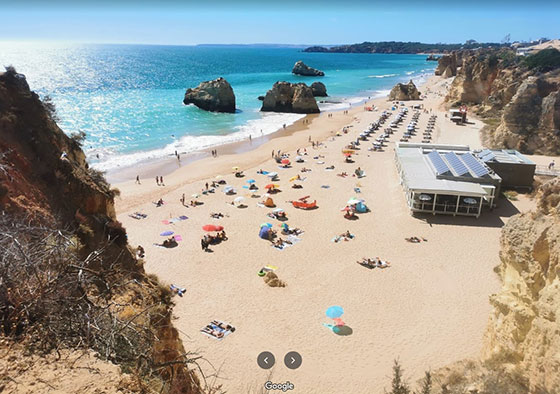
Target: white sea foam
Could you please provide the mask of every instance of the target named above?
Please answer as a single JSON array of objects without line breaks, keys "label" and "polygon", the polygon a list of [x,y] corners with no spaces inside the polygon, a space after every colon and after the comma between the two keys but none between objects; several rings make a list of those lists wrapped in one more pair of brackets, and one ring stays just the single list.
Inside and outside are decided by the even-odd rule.
[{"label": "white sea foam", "polygon": [[399,74],[386,74],[384,75],[371,75],[367,77],[369,78],[385,78],[397,76]]},{"label": "white sea foam", "polygon": [[90,157],[96,154],[100,155],[101,160],[91,165],[98,170],[107,171],[114,170],[118,168],[129,167],[139,163],[160,159],[174,155],[174,151],[191,154],[206,149],[230,143],[246,140],[251,136],[255,138],[273,133],[282,128],[284,124],[288,126],[294,123],[305,116],[301,114],[273,113],[263,113],[259,119],[249,120],[246,124],[236,127],[233,133],[225,135],[216,135],[184,136],[169,144],[162,148],[126,154],[115,154],[114,152],[99,150],[96,152],[87,152]]}]

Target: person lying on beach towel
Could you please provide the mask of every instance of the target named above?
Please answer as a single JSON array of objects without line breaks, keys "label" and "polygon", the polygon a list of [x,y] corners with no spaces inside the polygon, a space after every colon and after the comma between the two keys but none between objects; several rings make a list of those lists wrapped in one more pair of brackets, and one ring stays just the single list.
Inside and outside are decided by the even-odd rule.
[{"label": "person lying on beach towel", "polygon": [[380,257],[375,257],[375,259],[371,259],[363,257],[361,261],[357,261],[357,263],[364,266],[368,268],[385,268],[389,267],[391,263],[387,261],[383,261],[378,258]]},{"label": "person lying on beach towel", "polygon": [[199,331],[203,332],[202,333],[209,336],[220,340],[231,333],[235,332],[236,328],[228,324],[218,320],[214,320]]},{"label": "person lying on beach towel", "polygon": [[334,170],[335,168],[335,166],[333,165],[326,167],[325,170],[330,171]]},{"label": "person lying on beach towel", "polygon": [[[211,217],[215,219],[220,219],[224,217],[224,214],[223,214],[219,212],[217,213],[210,213],[210,217]],[[228,216],[227,214],[226,216]]]},{"label": "person lying on beach towel", "polygon": [[348,176],[349,175],[345,172],[340,172],[342,173],[337,174],[337,176],[343,177],[343,178]]},{"label": "person lying on beach towel", "polygon": [[160,198],[157,202],[152,202],[157,206],[155,207],[160,207],[166,203]]},{"label": "person lying on beach towel", "polygon": [[422,241],[426,242],[428,240],[424,238],[415,237],[417,236],[411,236],[413,237],[405,238],[405,240],[411,243],[420,243]]},{"label": "person lying on beach towel", "polygon": [[334,237],[332,240],[333,242],[337,243],[341,241],[348,241],[352,239],[354,239],[355,236],[349,232],[349,230],[346,231],[346,232]]}]

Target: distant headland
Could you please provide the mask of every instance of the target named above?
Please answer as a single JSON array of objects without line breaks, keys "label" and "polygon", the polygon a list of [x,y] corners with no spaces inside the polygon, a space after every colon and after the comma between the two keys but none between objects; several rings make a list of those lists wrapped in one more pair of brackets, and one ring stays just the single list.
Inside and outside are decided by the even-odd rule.
[{"label": "distant headland", "polygon": [[326,46],[312,46],[304,49],[303,52],[343,53],[382,53],[405,54],[432,53],[447,53],[456,50],[465,49],[488,48],[493,48],[505,46],[509,44],[493,43],[479,43],[473,40],[470,40],[462,44],[449,44],[437,43],[433,44],[417,42],[401,42],[395,41],[373,42],[366,42],[354,44],[328,47]]}]

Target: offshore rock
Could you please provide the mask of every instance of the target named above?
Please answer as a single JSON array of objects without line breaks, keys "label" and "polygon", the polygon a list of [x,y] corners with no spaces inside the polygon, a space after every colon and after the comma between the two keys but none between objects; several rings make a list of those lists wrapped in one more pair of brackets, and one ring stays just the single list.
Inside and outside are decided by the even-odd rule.
[{"label": "offshore rock", "polygon": [[316,101],[313,95],[312,89],[304,83],[293,84],[288,82],[276,82],[273,86],[267,93],[263,101],[261,111],[266,112],[282,112],[307,114],[320,112]]},{"label": "offshore rock", "polygon": [[307,76],[325,76],[324,72],[313,68],[306,65],[301,61],[297,61],[299,62],[296,62],[293,68],[292,73],[296,75]]},{"label": "offshore rock", "polygon": [[221,77],[215,80],[202,82],[199,86],[193,89],[187,89],[183,102],[185,104],[193,104],[202,109],[208,111],[234,113],[235,111],[235,96],[232,87],[225,79]]},{"label": "offshore rock", "polygon": [[326,97],[328,96],[327,92],[326,87],[323,83],[319,82],[313,82],[311,85],[312,93],[313,91],[313,96],[318,97]]}]

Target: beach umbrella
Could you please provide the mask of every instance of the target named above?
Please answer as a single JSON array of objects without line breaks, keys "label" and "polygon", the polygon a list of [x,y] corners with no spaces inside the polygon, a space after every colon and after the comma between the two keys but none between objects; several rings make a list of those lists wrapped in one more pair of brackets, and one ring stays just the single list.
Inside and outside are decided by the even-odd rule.
[{"label": "beach umbrella", "polygon": [[340,318],[340,317],[344,312],[343,308],[339,306],[330,306],[326,311],[326,316],[332,319]]},{"label": "beach umbrella", "polygon": [[347,212],[351,211],[351,208],[348,206],[345,207],[341,209],[341,211],[345,211]]},{"label": "beach umbrella", "polygon": [[304,162],[304,158],[301,156],[296,156],[295,159],[296,162]]},{"label": "beach umbrella", "polygon": [[246,181],[247,183],[252,184],[256,182],[254,179],[250,179]]},{"label": "beach umbrella", "polygon": [[227,186],[225,187],[224,187],[223,191],[224,193],[228,193],[234,190],[232,186]]},{"label": "beach umbrella", "polygon": [[224,230],[224,227],[220,225],[208,224],[201,227],[204,231],[211,232],[216,231],[220,231]]},{"label": "beach umbrella", "polygon": [[282,159],[281,164],[288,165],[290,164],[290,160],[286,159]]},{"label": "beach umbrella", "polygon": [[428,201],[432,200],[432,197],[426,194],[420,194],[418,198],[422,201]]},{"label": "beach umbrella", "polygon": [[343,154],[345,155],[343,156],[350,157],[352,156],[352,153],[348,152],[347,152]]},{"label": "beach umbrella", "polygon": [[270,229],[270,228],[266,226],[262,226],[260,229],[259,233],[259,237],[263,239],[267,239],[270,237],[268,237]]},{"label": "beach umbrella", "polygon": [[284,211],[284,209],[280,208],[277,208],[272,211],[275,213],[285,212]]},{"label": "beach umbrella", "polygon": [[267,176],[272,178],[278,175],[278,173],[276,172],[269,172],[267,175]]},{"label": "beach umbrella", "polygon": [[347,204],[350,205],[354,205],[359,203],[363,201],[354,197],[349,200],[348,200]]},{"label": "beach umbrella", "polygon": [[196,194],[191,195],[191,197],[195,198],[199,198],[199,195],[195,193]]},{"label": "beach umbrella", "polygon": [[239,167],[235,166],[231,168],[233,169],[231,170],[238,171],[239,169]]},{"label": "beach umbrella", "polygon": [[297,175],[292,177],[288,180],[291,182],[292,182],[298,179],[298,176]]},{"label": "beach umbrella", "polygon": [[239,203],[244,201],[246,199],[242,196],[238,196],[240,197],[236,197],[234,200],[235,203]]},{"label": "beach umbrella", "polygon": [[216,175],[216,177],[214,178],[219,179],[223,177],[220,175]]},{"label": "beach umbrella", "polygon": [[271,228],[272,226],[272,224],[270,223],[262,223],[260,227],[263,228],[261,227],[266,227]]},{"label": "beach umbrella", "polygon": [[163,232],[159,235],[162,236],[169,236],[174,234],[174,232],[172,231],[167,231]]},{"label": "beach umbrella", "polygon": [[265,186],[266,189],[270,189],[279,187],[279,185],[277,184],[269,184]]}]

